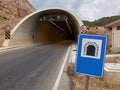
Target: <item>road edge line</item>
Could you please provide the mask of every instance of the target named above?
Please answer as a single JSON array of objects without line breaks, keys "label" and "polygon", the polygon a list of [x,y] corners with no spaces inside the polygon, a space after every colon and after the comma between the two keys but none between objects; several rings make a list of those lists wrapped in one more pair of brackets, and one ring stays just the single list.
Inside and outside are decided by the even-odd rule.
[{"label": "road edge line", "polygon": [[63,63],[58,75],[54,85],[52,90],[57,90],[59,86],[60,80],[62,76],[63,71],[67,60],[67,58],[69,54],[71,47],[69,47],[69,48],[66,55]]}]

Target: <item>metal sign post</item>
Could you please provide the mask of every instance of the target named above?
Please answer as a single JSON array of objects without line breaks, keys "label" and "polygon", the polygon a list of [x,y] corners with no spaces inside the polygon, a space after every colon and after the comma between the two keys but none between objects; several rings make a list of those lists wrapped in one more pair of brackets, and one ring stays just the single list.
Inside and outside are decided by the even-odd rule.
[{"label": "metal sign post", "polygon": [[85,90],[88,90],[89,88],[89,81],[90,77],[88,76],[86,76],[85,86]]}]

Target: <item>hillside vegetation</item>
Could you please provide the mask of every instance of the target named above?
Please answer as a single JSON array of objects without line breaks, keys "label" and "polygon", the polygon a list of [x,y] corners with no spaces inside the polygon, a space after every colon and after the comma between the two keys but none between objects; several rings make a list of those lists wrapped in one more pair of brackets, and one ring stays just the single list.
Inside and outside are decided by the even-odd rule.
[{"label": "hillside vegetation", "polygon": [[83,21],[86,25],[90,27],[97,26],[104,26],[110,23],[119,19],[120,19],[120,15],[117,16],[105,17],[99,19],[92,22],[88,21],[84,21],[83,19]]},{"label": "hillside vegetation", "polygon": [[11,27],[11,31],[12,29],[22,18],[31,13],[35,11],[35,10],[31,4],[30,4],[28,0],[0,0],[0,47],[1,45],[4,40],[4,29],[3,28],[7,25],[9,25]]},{"label": "hillside vegetation", "polygon": [[106,41],[108,41],[107,46],[107,53],[112,53],[110,48],[112,47],[112,32],[111,27],[109,27],[105,28],[105,24],[106,25],[113,22],[117,20],[120,20],[120,15],[116,15],[118,16],[104,17],[99,19],[92,22],[88,21],[84,21],[83,19],[84,24],[86,24],[88,28],[87,33],[88,34],[95,34],[104,35],[108,36],[108,40]]}]

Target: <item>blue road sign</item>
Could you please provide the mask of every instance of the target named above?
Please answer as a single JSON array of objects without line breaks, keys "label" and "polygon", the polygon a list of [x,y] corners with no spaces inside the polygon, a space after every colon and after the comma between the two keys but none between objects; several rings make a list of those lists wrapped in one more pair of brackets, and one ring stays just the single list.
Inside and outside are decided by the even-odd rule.
[{"label": "blue road sign", "polygon": [[100,79],[103,75],[104,64],[106,52],[107,38],[107,36],[98,35],[82,34],[80,36],[79,34],[78,43],[78,49],[77,53],[76,64],[75,69],[76,73],[82,74],[90,76],[100,77]]}]

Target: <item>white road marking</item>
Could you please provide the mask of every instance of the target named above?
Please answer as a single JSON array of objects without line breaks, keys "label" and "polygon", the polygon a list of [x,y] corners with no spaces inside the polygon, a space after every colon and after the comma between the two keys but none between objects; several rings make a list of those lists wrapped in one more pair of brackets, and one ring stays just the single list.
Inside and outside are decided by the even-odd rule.
[{"label": "white road marking", "polygon": [[57,90],[59,86],[60,80],[62,76],[63,71],[67,60],[67,58],[69,54],[70,48],[71,48],[70,46],[65,57],[64,61],[60,70],[57,78],[54,85],[52,90]]},{"label": "white road marking", "polygon": [[5,40],[2,45],[6,47],[6,45],[7,47],[10,40],[8,39],[9,40]]},{"label": "white road marking", "polygon": [[0,54],[2,52],[14,50],[24,48],[33,46],[35,45],[22,45],[20,46],[15,46],[5,47],[1,47],[0,50]]}]

